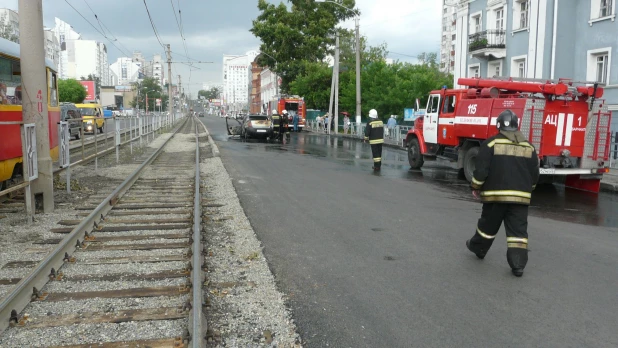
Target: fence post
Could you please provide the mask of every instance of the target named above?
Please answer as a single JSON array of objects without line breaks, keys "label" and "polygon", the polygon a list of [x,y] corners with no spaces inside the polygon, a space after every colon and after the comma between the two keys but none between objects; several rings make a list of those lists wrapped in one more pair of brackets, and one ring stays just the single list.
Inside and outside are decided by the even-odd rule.
[{"label": "fence post", "polygon": [[119,162],[119,150],[121,142],[121,138],[120,133],[121,132],[120,127],[120,122],[117,120],[115,120],[115,145],[116,159],[117,165]]},{"label": "fence post", "polygon": [[69,141],[70,135],[69,124],[65,121],[61,121],[58,128],[59,150],[59,168],[66,168],[66,177],[67,193],[71,193],[70,182],[70,162]]},{"label": "fence post", "polygon": [[141,148],[142,146],[142,131],[143,121],[143,117],[139,117],[138,120],[138,126],[139,142]]},{"label": "fence post", "polygon": [[32,223],[35,212],[34,202],[31,187],[31,182],[38,178],[38,168],[37,163],[38,159],[36,145],[36,128],[35,124],[23,124],[21,127],[22,153],[23,162],[22,167],[24,180],[28,180],[28,184],[25,188],[25,202],[28,225]]}]

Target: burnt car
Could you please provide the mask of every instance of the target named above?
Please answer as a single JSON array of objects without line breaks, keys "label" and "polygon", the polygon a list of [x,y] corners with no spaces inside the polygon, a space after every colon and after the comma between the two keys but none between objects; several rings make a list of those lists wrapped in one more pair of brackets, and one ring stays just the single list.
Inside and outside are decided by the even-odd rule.
[{"label": "burnt car", "polygon": [[272,137],[272,126],[271,128],[272,121],[268,116],[255,114],[249,114],[240,119],[236,119],[226,118],[226,122],[228,133],[228,135],[239,136],[246,140],[251,138],[260,139],[268,139]]}]

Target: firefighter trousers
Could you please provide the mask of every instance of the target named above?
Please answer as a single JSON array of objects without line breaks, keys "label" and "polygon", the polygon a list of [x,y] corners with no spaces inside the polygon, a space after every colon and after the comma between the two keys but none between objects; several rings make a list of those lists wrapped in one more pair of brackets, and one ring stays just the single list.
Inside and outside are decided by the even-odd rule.
[{"label": "firefighter trousers", "polygon": [[470,247],[475,251],[483,255],[487,253],[491,246],[500,228],[503,221],[504,222],[507,239],[507,261],[512,269],[524,269],[528,260],[528,236],[527,229],[528,205],[501,203],[484,203],[481,216],[478,222],[476,231],[470,242]]},{"label": "firefighter trousers", "polygon": [[372,155],[375,169],[379,169],[381,168],[381,164],[382,158],[381,159],[382,153],[382,143],[378,144],[371,144]]}]

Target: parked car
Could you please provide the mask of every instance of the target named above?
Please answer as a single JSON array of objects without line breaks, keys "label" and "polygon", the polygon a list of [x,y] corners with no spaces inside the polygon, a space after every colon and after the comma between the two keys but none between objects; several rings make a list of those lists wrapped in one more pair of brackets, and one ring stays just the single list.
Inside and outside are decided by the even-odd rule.
[{"label": "parked car", "polygon": [[61,113],[61,121],[67,121],[69,125],[70,136],[71,138],[80,139],[81,135],[81,114],[78,108],[72,103],[60,103]]}]

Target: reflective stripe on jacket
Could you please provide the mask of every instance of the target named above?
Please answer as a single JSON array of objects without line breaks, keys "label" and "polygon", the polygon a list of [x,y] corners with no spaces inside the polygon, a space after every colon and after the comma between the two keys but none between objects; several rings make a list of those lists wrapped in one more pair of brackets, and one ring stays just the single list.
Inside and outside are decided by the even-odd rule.
[{"label": "reflective stripe on jacket", "polygon": [[539,178],[539,161],[534,146],[527,142],[520,132],[504,132],[488,139],[481,144],[476,161],[476,166],[471,184],[472,188],[480,191],[482,203],[512,203],[529,205],[532,192]]},{"label": "reflective stripe on jacket", "polygon": [[369,144],[379,144],[384,143],[384,125],[381,119],[373,119],[367,123],[365,131],[365,140],[369,140]]}]

